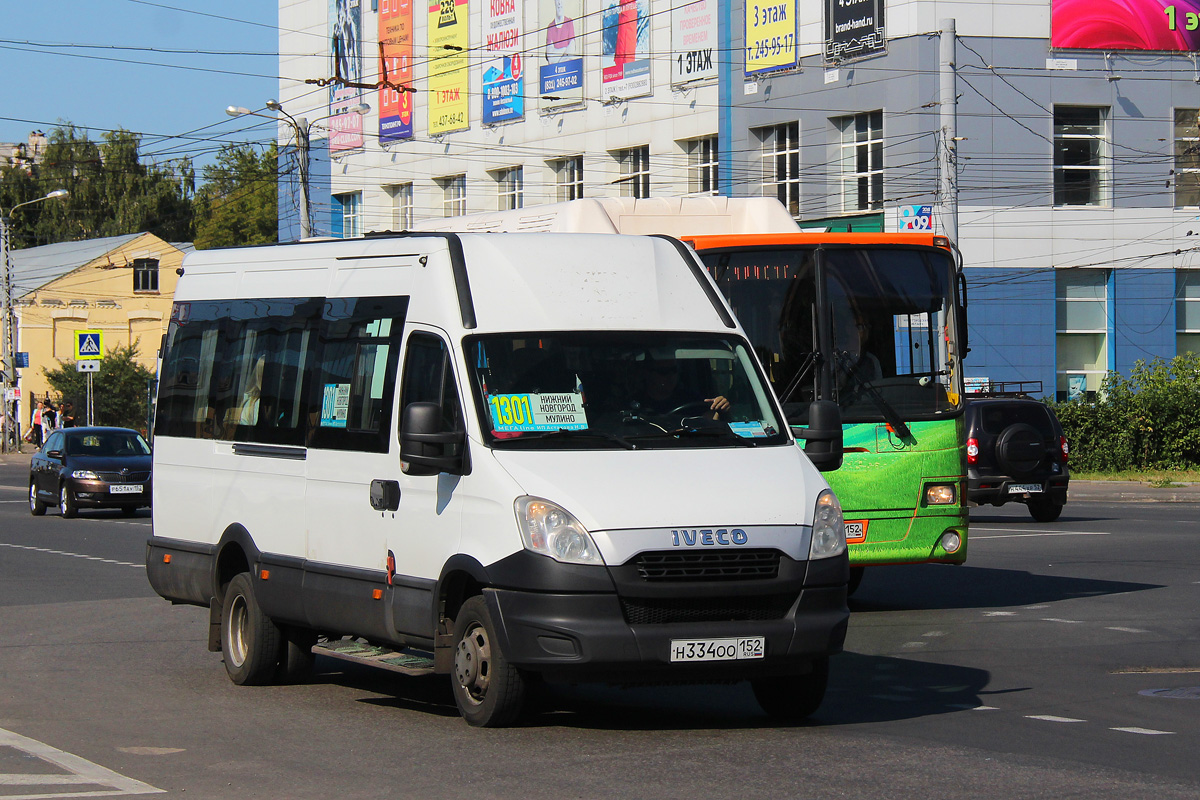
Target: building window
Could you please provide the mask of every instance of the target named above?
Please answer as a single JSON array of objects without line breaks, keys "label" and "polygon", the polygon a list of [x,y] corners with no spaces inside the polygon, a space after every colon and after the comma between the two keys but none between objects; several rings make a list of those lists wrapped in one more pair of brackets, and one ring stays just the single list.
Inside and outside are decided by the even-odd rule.
[{"label": "building window", "polygon": [[786,207],[792,216],[800,216],[800,173],[799,122],[792,122],[753,130],[754,135],[758,140],[760,148],[762,185],[762,196],[775,197]]},{"label": "building window", "polygon": [[523,168],[518,166],[491,172],[497,184],[498,210],[508,210],[523,208]]},{"label": "building window", "polygon": [[1200,109],[1174,109],[1174,131],[1175,153],[1174,173],[1175,181],[1175,207],[1194,207],[1200,205]]},{"label": "building window", "polygon": [[1107,269],[1089,269],[1072,268],[1056,270],[1057,397],[1060,401],[1079,398],[1094,399],[1108,370],[1108,284],[1111,272]]},{"label": "building window", "polygon": [[436,183],[441,187],[443,195],[443,217],[452,217],[466,214],[466,196],[465,192],[466,182],[466,174],[459,174],[435,179]]},{"label": "building window", "polygon": [[159,261],[155,259],[135,259],[132,266],[133,270],[133,292],[159,292]]},{"label": "building window", "polygon": [[391,228],[395,231],[411,230],[414,222],[413,213],[413,183],[404,183],[384,187],[391,200]]},{"label": "building window", "polygon": [[649,145],[618,151],[615,156],[620,166],[621,176],[619,180],[622,196],[638,198],[645,198],[650,197]]},{"label": "building window", "polygon": [[1107,151],[1106,126],[1106,109],[1090,107],[1068,107],[1056,106],[1054,110],[1054,204],[1064,206],[1099,205],[1105,202],[1107,179],[1106,169]]},{"label": "building window", "polygon": [[579,199],[583,198],[583,156],[575,156],[554,161],[550,164],[555,174],[557,191],[557,199],[561,202]]},{"label": "building window", "polygon": [[883,198],[883,112],[879,110],[838,118],[834,121],[840,132],[840,173],[842,204],[842,211],[870,210],[882,208]]},{"label": "building window", "polygon": [[683,143],[687,153],[688,163],[688,192],[693,195],[718,194],[718,137],[712,136],[687,141]]},{"label": "building window", "polygon": [[1176,354],[1191,353],[1200,354],[1200,270],[1177,270],[1175,274],[1176,278]]},{"label": "building window", "polygon": [[346,194],[334,195],[334,199],[340,210],[340,231],[334,229],[333,234],[342,238],[349,238],[361,236],[361,193],[356,192]]}]

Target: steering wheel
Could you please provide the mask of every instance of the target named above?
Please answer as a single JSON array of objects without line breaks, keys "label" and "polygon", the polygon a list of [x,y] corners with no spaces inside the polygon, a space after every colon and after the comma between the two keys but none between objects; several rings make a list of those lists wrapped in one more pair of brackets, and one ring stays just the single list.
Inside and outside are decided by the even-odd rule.
[{"label": "steering wheel", "polygon": [[712,411],[710,401],[704,400],[698,400],[685,403],[680,405],[668,412],[672,416],[679,414],[686,416],[699,416]]}]

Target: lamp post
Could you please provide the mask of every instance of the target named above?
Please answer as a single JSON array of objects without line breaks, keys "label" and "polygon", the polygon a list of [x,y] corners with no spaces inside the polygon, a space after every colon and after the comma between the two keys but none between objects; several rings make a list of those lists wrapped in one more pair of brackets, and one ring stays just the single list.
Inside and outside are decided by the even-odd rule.
[{"label": "lamp post", "polygon": [[[265,104],[266,108],[278,113],[292,128],[296,142],[298,162],[298,171],[301,193],[300,238],[305,239],[310,237],[312,232],[312,221],[310,197],[309,162],[311,126],[324,117],[309,122],[304,116],[296,117],[288,113],[276,99],[268,99]],[[226,108],[226,114],[233,117],[250,115],[273,119],[278,119],[246,108],[231,105]],[[349,112],[365,115],[372,109],[364,103],[349,107]]]},{"label": "lamp post", "polygon": [[0,452],[9,453],[12,445],[20,446],[13,440],[15,435],[19,435],[19,425],[16,420],[16,414],[7,398],[7,391],[16,386],[15,341],[15,315],[13,309],[13,269],[10,256],[10,234],[9,229],[10,215],[19,208],[47,200],[65,197],[70,193],[64,189],[56,189],[37,199],[16,204],[6,214],[0,209],[0,254],[2,258],[4,274],[4,295],[2,348],[2,358],[4,369],[3,393],[0,417],[0,426],[3,430]]}]

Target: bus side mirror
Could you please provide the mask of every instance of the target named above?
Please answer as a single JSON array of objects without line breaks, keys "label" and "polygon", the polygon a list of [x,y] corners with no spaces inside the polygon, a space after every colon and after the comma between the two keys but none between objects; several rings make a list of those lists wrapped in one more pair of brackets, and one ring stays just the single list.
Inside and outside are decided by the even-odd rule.
[{"label": "bus side mirror", "polygon": [[[406,474],[415,476],[434,475],[443,472],[454,474],[463,474],[464,459],[462,455],[465,438],[465,431],[442,431],[442,410],[440,404],[429,402],[412,402],[403,411],[400,455],[402,471]],[[458,455],[446,455],[447,450],[456,451]]]},{"label": "bus side mirror", "polygon": [[843,434],[841,413],[838,404],[828,400],[817,400],[809,405],[809,424],[802,434],[805,441],[804,452],[817,469],[823,472],[836,470],[841,467],[843,456]]}]

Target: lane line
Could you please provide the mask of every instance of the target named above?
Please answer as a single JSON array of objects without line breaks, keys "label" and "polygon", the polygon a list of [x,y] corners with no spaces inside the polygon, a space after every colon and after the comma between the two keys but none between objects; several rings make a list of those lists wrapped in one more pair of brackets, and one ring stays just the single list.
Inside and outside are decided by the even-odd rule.
[{"label": "lane line", "polygon": [[1059,723],[1083,723],[1087,720],[1050,715],[1026,715],[1027,719]]},{"label": "lane line", "polygon": [[1145,735],[1174,735],[1175,732],[1150,729],[1135,727],[1114,727],[1109,730]]},{"label": "lane line", "polygon": [[1095,532],[1082,531],[1078,532],[1034,532],[988,535],[979,535],[969,531],[969,537],[971,541],[1007,538],[1055,537],[1068,536],[1106,536],[1112,534],[1109,532]]},{"label": "lane line", "polygon": [[102,557],[38,547],[8,543],[0,543],[0,547],[4,547],[48,554],[58,555],[89,560],[100,561],[117,565],[144,569],[146,565],[107,559]]},{"label": "lane line", "polygon": [[1150,631],[1142,629],[1128,627],[1114,626],[1110,626],[1105,629],[1113,631],[1137,634],[1145,634],[1150,633]]},{"label": "lane line", "polygon": [[[83,783],[112,788],[97,792],[74,792],[28,795],[2,795],[8,800],[28,798],[87,797],[91,796],[136,795],[166,792],[163,790],[120,774],[73,754],[57,749],[39,741],[25,737],[0,727],[0,746],[9,747],[38,758],[83,779]],[[57,783],[60,776],[51,774],[49,783]]]},{"label": "lane line", "polygon": [[1056,622],[1060,623],[1073,624],[1081,624],[1081,620],[1076,620],[1057,618],[1043,618],[1042,621]]}]

